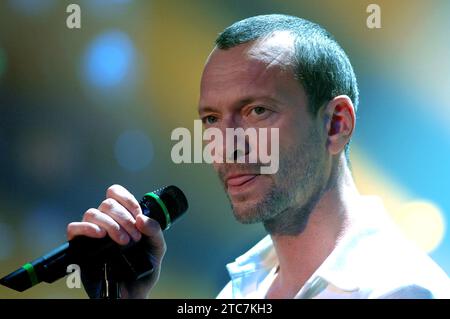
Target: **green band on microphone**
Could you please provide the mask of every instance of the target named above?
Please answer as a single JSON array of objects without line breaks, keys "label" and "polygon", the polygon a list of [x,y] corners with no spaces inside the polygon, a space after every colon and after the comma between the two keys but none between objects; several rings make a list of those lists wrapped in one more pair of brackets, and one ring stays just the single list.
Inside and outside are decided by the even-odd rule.
[{"label": "green band on microphone", "polygon": [[32,264],[28,263],[24,265],[23,264],[22,268],[27,271],[28,275],[32,285],[33,286],[39,283],[39,281],[36,274],[35,270]]},{"label": "green band on microphone", "polygon": [[171,225],[171,220],[167,207],[158,195],[152,192],[145,194],[152,197],[155,199],[162,209],[165,216],[166,221],[166,225],[165,229],[169,229]]}]

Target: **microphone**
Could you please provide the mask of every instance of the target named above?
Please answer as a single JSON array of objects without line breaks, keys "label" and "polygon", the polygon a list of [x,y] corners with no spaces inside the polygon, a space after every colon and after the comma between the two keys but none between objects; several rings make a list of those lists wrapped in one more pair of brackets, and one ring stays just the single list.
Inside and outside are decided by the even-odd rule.
[{"label": "microphone", "polygon": [[[21,292],[41,282],[51,283],[67,275],[67,267],[72,264],[85,266],[101,263],[107,260],[115,263],[121,276],[130,279],[138,279],[152,272],[153,267],[146,254],[141,254],[139,242],[132,241],[126,246],[117,245],[109,236],[100,239],[78,236],[53,250],[47,254],[32,261],[6,276],[0,279],[0,284]],[[166,186],[145,194],[139,203],[144,215],[158,221],[163,231],[168,229],[175,220],[185,213],[188,208],[188,202],[183,192],[177,186]]]}]

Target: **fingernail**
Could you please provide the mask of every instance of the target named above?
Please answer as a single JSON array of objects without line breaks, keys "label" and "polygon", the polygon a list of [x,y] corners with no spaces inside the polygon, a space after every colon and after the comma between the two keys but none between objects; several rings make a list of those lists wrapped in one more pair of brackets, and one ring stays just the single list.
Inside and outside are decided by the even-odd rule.
[{"label": "fingernail", "polygon": [[129,239],[128,235],[123,233],[122,233],[119,238],[120,242],[125,243],[125,244],[128,243]]},{"label": "fingernail", "polygon": [[135,230],[132,231],[132,236],[134,240],[135,241],[139,241],[141,238],[141,233],[139,231]]}]

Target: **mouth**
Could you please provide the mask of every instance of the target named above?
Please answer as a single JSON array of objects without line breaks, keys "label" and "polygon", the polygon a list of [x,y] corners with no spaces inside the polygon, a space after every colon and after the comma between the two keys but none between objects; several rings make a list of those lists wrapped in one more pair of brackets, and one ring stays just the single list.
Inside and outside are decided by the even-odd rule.
[{"label": "mouth", "polygon": [[227,187],[229,193],[236,193],[243,190],[251,185],[259,174],[238,174],[234,175],[231,175],[226,179],[226,183]]}]

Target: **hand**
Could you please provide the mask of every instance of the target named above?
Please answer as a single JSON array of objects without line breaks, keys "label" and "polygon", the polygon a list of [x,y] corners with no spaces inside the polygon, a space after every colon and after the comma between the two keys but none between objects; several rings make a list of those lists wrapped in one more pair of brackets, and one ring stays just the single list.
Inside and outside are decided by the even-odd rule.
[{"label": "hand", "polygon": [[[166,251],[166,245],[161,228],[158,222],[144,215],[136,198],[126,189],[119,185],[113,185],[106,191],[106,198],[97,209],[93,208],[89,209],[85,212],[81,222],[73,222],[67,225],[67,236],[69,241],[76,236],[85,236],[93,238],[101,238],[107,235],[114,241],[120,245],[127,245],[131,240],[140,242],[146,249],[153,265],[154,270],[150,275],[135,281],[120,283],[122,298],[146,298],[148,294],[159,278],[161,263]],[[98,293],[103,276],[101,269],[81,269],[82,280],[86,291],[91,298],[95,297],[99,297]]]}]

